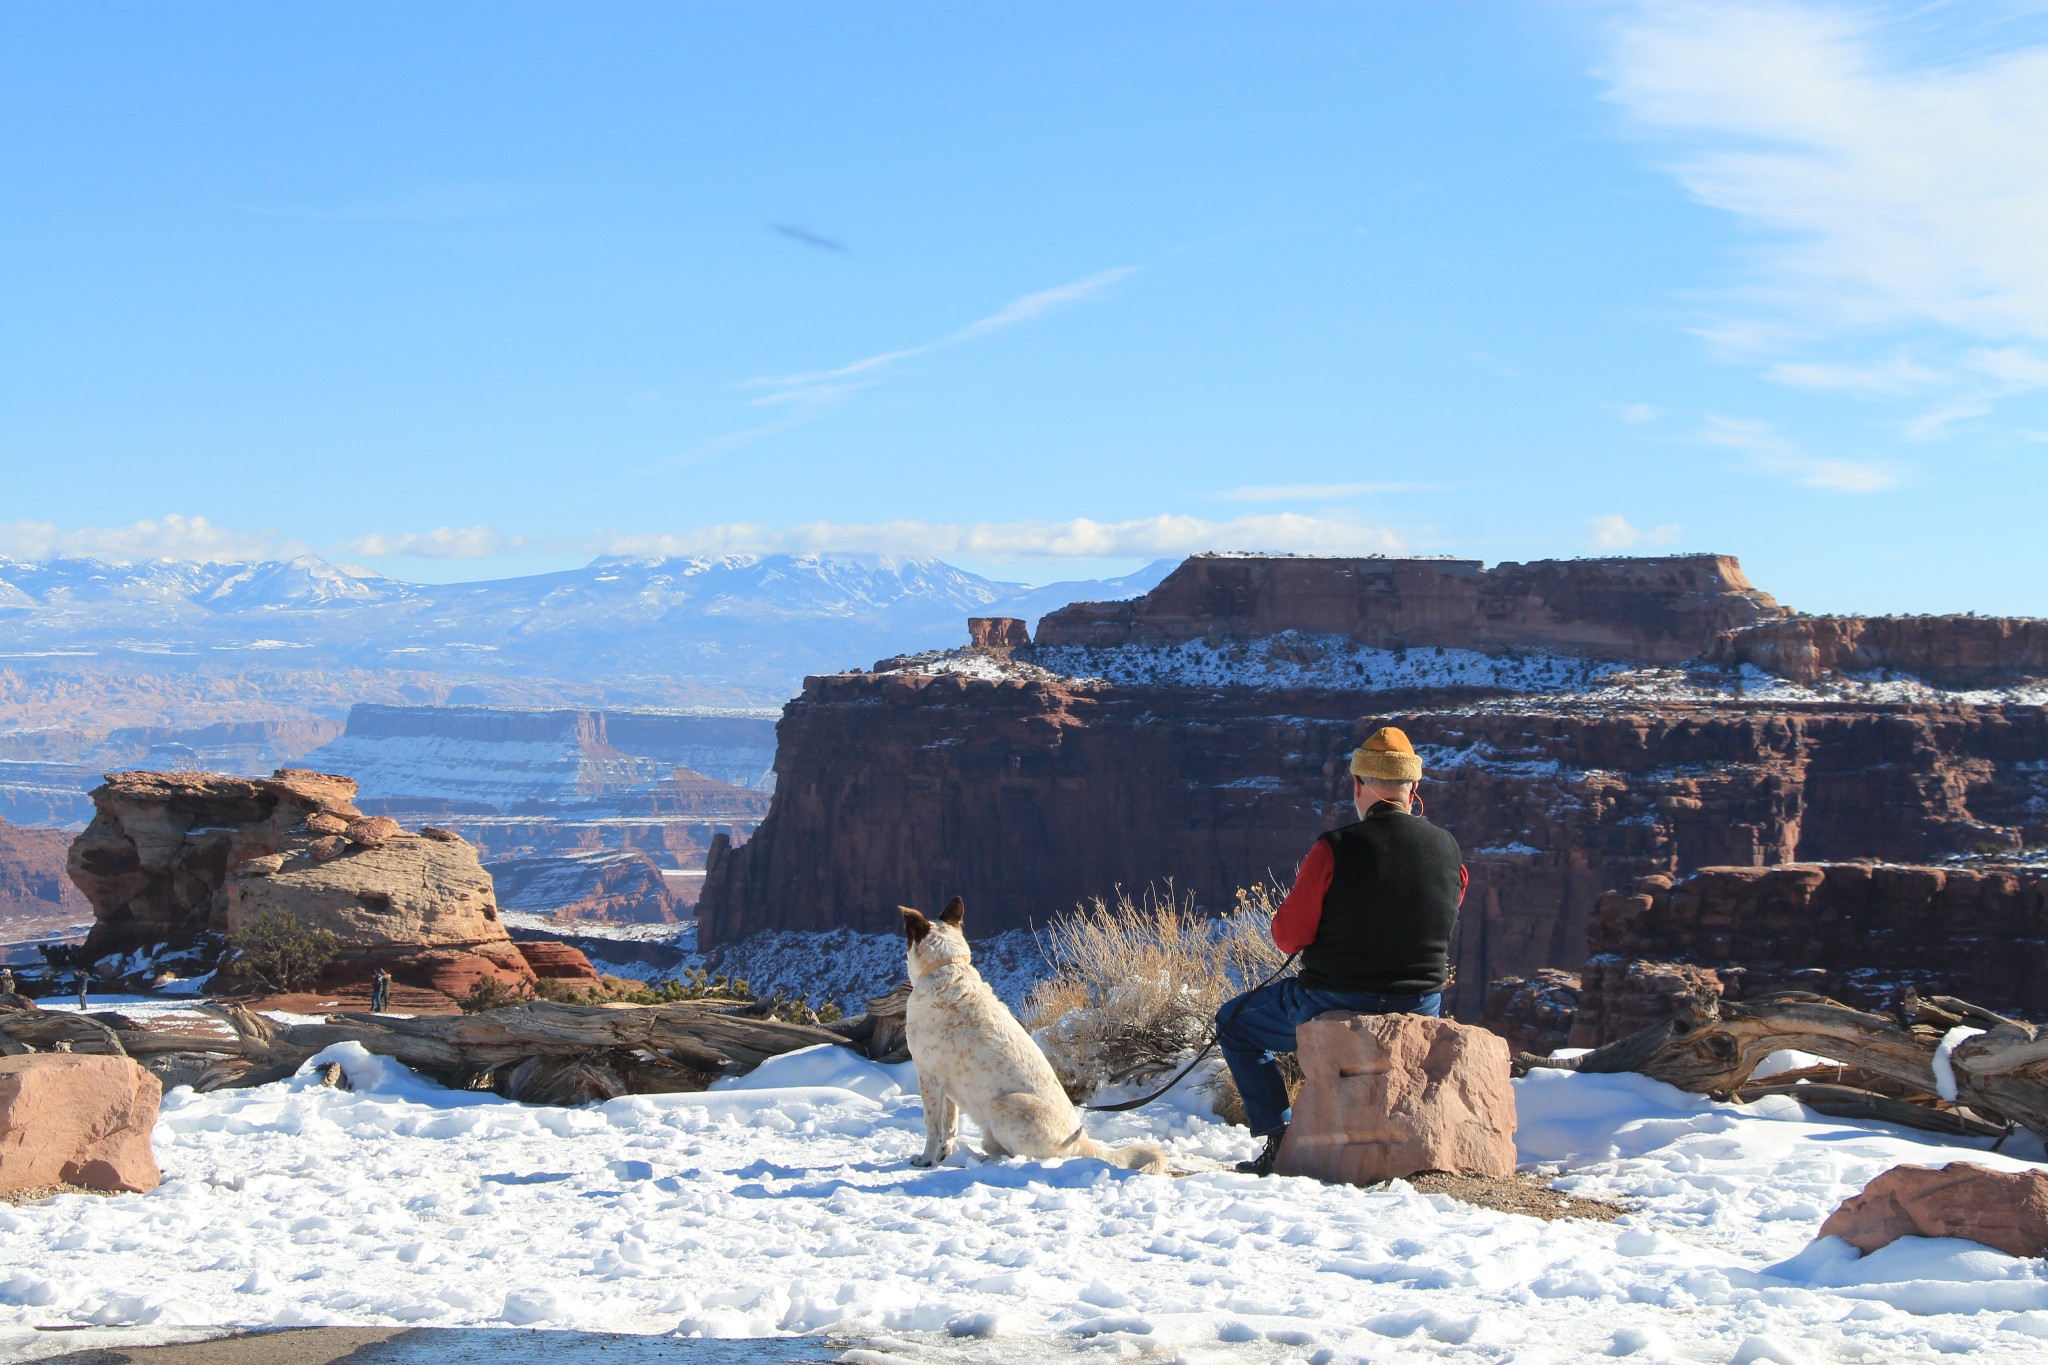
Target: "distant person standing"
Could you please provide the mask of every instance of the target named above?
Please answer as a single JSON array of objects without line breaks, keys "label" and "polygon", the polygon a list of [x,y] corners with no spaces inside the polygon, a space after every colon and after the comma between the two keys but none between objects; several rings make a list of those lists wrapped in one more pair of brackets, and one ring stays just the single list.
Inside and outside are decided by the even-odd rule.
[{"label": "distant person standing", "polygon": [[381,1013],[386,1011],[389,1001],[389,992],[392,979],[390,974],[384,967],[379,967],[372,976],[370,1009],[374,1013]]},{"label": "distant person standing", "polygon": [[10,967],[0,966],[0,994],[11,995],[16,994],[16,984],[14,976]]},{"label": "distant person standing", "polygon": [[89,976],[84,969],[79,969],[76,973],[74,982],[78,1007],[83,1013],[88,1007]]}]

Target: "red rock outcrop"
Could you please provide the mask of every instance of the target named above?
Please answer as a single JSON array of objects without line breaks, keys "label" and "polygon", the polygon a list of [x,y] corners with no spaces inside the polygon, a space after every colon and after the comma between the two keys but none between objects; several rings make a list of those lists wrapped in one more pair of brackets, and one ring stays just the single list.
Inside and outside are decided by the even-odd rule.
[{"label": "red rock outcrop", "polygon": [[542,940],[523,940],[515,943],[516,950],[524,959],[535,977],[578,984],[596,984],[600,977],[582,950],[561,942]]},{"label": "red rock outcrop", "polygon": [[107,1191],[139,1192],[153,1189],[161,1180],[150,1143],[163,1089],[157,1077],[128,1057],[51,1052],[0,1057],[0,1192],[62,1184]]},{"label": "red rock outcrop", "polygon": [[2048,1256],[2048,1171],[2006,1172],[1967,1162],[1953,1162],[1939,1168],[1908,1164],[1887,1169],[1835,1210],[1821,1226],[1818,1236],[1839,1236],[1866,1255],[1902,1237],[1958,1238],[1977,1242],[2018,1258]]},{"label": "red rock outcrop", "polygon": [[1507,1044],[1492,1032],[1447,1020],[1407,1014],[1377,1015],[1325,1013],[1299,1026],[1297,1055],[1304,1077],[1275,1167],[1277,1174],[1310,1176],[1329,1182],[1368,1185],[1429,1171],[1507,1177],[1514,1173],[1516,1113]]},{"label": "red rock outcrop", "polygon": [[2048,866],[1988,863],[1972,865],[1916,866],[1860,863],[1709,867],[1676,882],[1647,878],[1630,892],[1602,895],[1592,922],[1574,1045],[1594,1046],[1668,1017],[1659,993],[1702,988],[1740,998],[1789,989],[1813,991],[1867,1009],[1880,1009],[1910,986],[1925,994],[1954,994],[1996,1010],[2028,1015],[2040,1009],[2040,983],[2048,977]]},{"label": "red rock outcrop", "polygon": [[1582,981],[1579,973],[1544,967],[1530,977],[1506,976],[1488,983],[1481,1023],[1506,1041],[1512,1053],[1532,1053],[1541,1057],[1567,1045],[1580,1008]]},{"label": "red rock outcrop", "polygon": [[2048,620],[1967,616],[1853,617],[1801,617],[1766,621],[1730,632],[1719,640],[1710,655],[1713,661],[1732,665],[1749,664],[1797,682],[1810,682],[1830,674],[1903,674],[1945,687],[1974,688],[2033,682],[2048,676]]},{"label": "red rock outcrop", "polygon": [[90,911],[86,901],[65,875],[66,853],[72,835],[62,830],[22,827],[0,819],[0,936],[27,937],[77,921]]},{"label": "red rock outcrop", "polygon": [[1199,639],[1264,637],[1290,630],[1346,636],[1364,645],[1389,649],[1434,646],[1480,650],[1538,650],[1657,663],[1676,663],[1705,655],[1721,634],[1787,612],[1748,581],[1734,557],[1718,555],[1537,561],[1495,565],[1451,559],[1321,558],[1199,555],[1188,559],[1149,594],[1127,602],[1074,604],[1042,617],[1034,640],[1037,646],[1171,645]]},{"label": "red rock outcrop", "polygon": [[1007,650],[1029,646],[1031,642],[1029,627],[1022,619],[1011,617],[969,617],[968,622],[970,647]]},{"label": "red rock outcrop", "polygon": [[268,780],[199,773],[118,773],[92,793],[97,816],[71,847],[70,875],[94,908],[95,923],[86,947],[95,958],[163,944],[189,946],[206,933],[225,936],[255,917],[281,912],[335,936],[342,954],[321,978],[325,986],[360,981],[382,966],[401,981],[460,999],[480,979],[530,984],[535,974],[499,919],[493,884],[470,845],[444,830],[412,835],[384,816],[365,818],[353,805],[351,780],[302,770],[281,770]]}]

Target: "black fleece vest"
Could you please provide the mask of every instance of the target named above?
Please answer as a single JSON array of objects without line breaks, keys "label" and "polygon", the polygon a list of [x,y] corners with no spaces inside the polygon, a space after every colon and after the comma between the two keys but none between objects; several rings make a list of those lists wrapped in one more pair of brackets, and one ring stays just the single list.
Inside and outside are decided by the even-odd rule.
[{"label": "black fleece vest", "polygon": [[1320,836],[1334,856],[1334,870],[1313,942],[1302,953],[1300,979],[1305,987],[1330,991],[1419,996],[1441,990],[1447,978],[1447,955],[1457,918],[1461,888],[1459,847],[1449,833],[1384,801],[1369,809],[1365,819]]}]

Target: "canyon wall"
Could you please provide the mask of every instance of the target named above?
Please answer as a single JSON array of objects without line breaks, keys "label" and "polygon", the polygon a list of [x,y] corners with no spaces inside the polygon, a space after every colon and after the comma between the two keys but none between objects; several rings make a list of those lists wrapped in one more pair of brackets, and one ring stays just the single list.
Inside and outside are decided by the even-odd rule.
[{"label": "canyon wall", "polygon": [[88,912],[87,903],[65,875],[66,853],[71,836],[59,830],[20,827],[0,818],[0,939],[26,939],[79,922]]},{"label": "canyon wall", "polygon": [[2048,717],[2038,708],[1876,707],[1724,701],[1622,706],[1537,698],[1431,708],[1390,706],[1359,717],[1357,695],[1271,692],[1203,693],[896,673],[814,678],[784,719],[776,805],[748,845],[715,848],[698,912],[704,942],[729,941],[761,928],[892,930],[900,902],[928,907],[963,893],[976,935],[1041,924],[1083,900],[1170,879],[1211,909],[1230,905],[1235,889],[1266,878],[1286,881],[1317,832],[1348,820],[1348,751],[1381,723],[1404,727],[1425,758],[1427,815],[1459,839],[1473,876],[1453,953],[1467,1015],[1489,979],[1584,960],[1588,922],[1601,893],[1644,876],[1719,864],[1868,856],[1914,859],[2048,841]]},{"label": "canyon wall", "polygon": [[[2048,843],[2048,693],[1960,694],[1908,679],[1895,686],[1789,680],[1736,669],[1723,642],[1798,627],[1725,556],[1552,562],[1485,569],[1464,561],[1320,560],[1207,555],[1187,562],[1142,600],[1071,607],[1044,618],[1032,643],[1006,622],[980,621],[970,648],[882,661],[875,671],[811,678],[778,724],[775,801],[749,843],[714,842],[698,911],[703,942],[728,942],[762,929],[895,928],[898,903],[932,907],[959,892],[977,936],[1043,923],[1086,899],[1168,880],[1212,909],[1258,879],[1286,881],[1316,833],[1349,820],[1347,753],[1375,726],[1401,725],[1423,752],[1428,815],[1459,838],[1474,876],[1454,950],[1459,1014],[1475,1018],[1490,979],[1583,963],[1593,906],[1610,888],[1714,866],[1873,858],[1916,862]],[[1874,621],[1859,639],[1894,638]]]}]

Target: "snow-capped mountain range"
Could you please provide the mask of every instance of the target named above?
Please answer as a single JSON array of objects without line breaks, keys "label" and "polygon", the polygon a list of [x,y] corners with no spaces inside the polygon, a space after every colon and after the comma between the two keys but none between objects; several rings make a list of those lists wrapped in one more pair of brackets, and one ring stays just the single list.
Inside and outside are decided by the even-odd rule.
[{"label": "snow-capped mountain range", "polygon": [[1070,602],[1140,595],[1164,577],[1175,561],[1159,561],[1128,577],[1030,586],[987,579],[932,558],[842,554],[802,554],[703,558],[601,558],[579,569],[517,578],[437,585],[410,583],[312,557],[249,563],[59,559],[34,562],[0,560],[0,660],[61,656],[129,661],[196,657],[290,667],[327,665],[580,679],[658,674],[715,680],[778,701],[806,674],[867,664],[879,656],[960,642],[968,614],[1036,616]]}]

